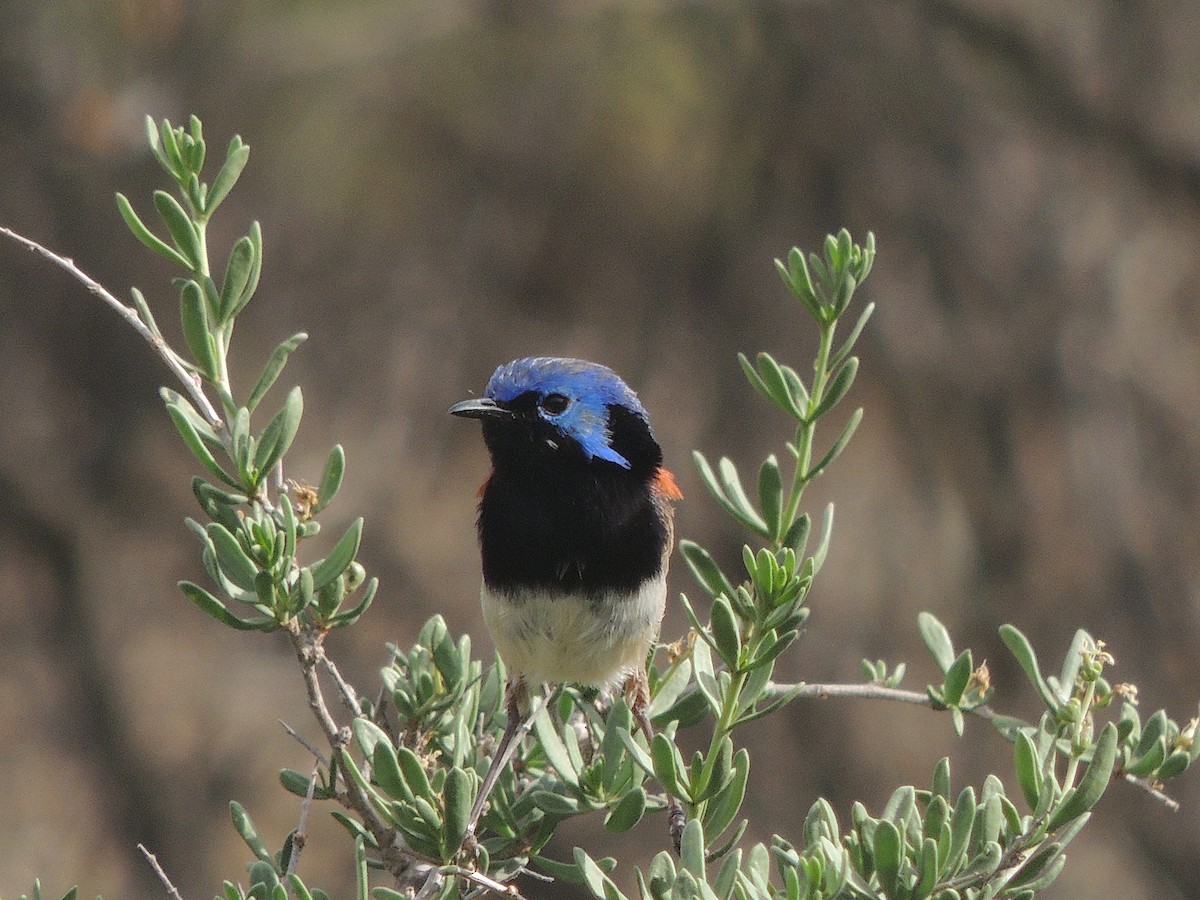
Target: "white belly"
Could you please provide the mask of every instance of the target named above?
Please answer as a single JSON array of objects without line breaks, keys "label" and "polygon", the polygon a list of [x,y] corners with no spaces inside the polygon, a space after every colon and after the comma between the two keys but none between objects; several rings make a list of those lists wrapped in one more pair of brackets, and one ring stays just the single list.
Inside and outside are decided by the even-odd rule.
[{"label": "white belly", "polygon": [[510,676],[521,675],[531,686],[541,683],[575,683],[600,686],[610,685],[642,666],[652,642],[656,640],[665,605],[665,574],[646,582],[636,595],[598,602],[582,597],[537,591],[522,592],[518,597],[494,594],[484,585],[481,598],[485,621]]}]

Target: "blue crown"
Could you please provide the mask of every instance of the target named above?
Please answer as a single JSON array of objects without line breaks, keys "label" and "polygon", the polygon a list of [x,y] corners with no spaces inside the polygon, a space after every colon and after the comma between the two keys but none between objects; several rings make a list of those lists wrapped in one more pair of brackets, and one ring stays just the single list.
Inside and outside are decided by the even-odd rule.
[{"label": "blue crown", "polygon": [[637,396],[614,371],[604,366],[580,359],[545,357],[519,359],[498,367],[487,384],[484,395],[503,405],[530,391],[542,398],[559,393],[571,401],[564,411],[555,415],[539,407],[538,414],[578,443],[587,456],[606,460],[627,469],[631,467],[629,461],[612,447],[609,426],[608,406],[620,406],[649,423],[647,413]]}]

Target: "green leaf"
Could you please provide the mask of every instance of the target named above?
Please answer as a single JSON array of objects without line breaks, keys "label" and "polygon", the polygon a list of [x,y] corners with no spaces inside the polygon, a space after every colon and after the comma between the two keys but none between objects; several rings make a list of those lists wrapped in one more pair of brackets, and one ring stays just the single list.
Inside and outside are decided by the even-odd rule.
[{"label": "green leaf", "polygon": [[279,626],[273,618],[264,618],[244,620],[231,613],[219,600],[199,586],[187,581],[180,581],[178,585],[188,599],[204,612],[224,625],[240,630],[273,631]]},{"label": "green leaf", "polygon": [[195,362],[205,376],[211,380],[216,379],[217,367],[217,359],[211,337],[206,305],[200,285],[193,280],[187,280],[183,285],[180,296],[180,314],[185,340]]},{"label": "green leaf", "polygon": [[1091,810],[1103,794],[1111,778],[1116,758],[1117,740],[1117,728],[1110,722],[1104,725],[1093,752],[1092,760],[1077,786],[1067,792],[1062,802],[1052,815],[1047,829],[1052,832]]},{"label": "green leaf", "polygon": [[923,641],[933,657],[941,672],[945,675],[955,660],[955,656],[952,643],[948,632],[942,623],[932,614],[928,612],[921,612],[918,617],[919,630]]},{"label": "green leaf", "polygon": [[808,266],[803,253],[797,248],[793,247],[788,253],[786,265],[776,258],[775,265],[782,278],[793,294],[818,321],[822,321],[822,313],[816,296]]},{"label": "green leaf", "polygon": [[624,746],[634,763],[648,775],[654,776],[653,762],[649,754],[637,743],[637,739],[627,730],[622,729],[617,731]]},{"label": "green leaf", "polygon": [[161,145],[158,125],[152,117],[147,115],[144,120],[147,141],[152,151],[162,167],[170,174],[174,175],[174,170]]},{"label": "green leaf", "polygon": [[976,803],[974,789],[968,785],[959,795],[955,804],[950,823],[950,843],[945,857],[942,861],[942,874],[956,872],[967,851],[976,816]]},{"label": "green leaf", "polygon": [[1057,696],[1059,703],[1065,703],[1070,699],[1082,660],[1082,651],[1090,647],[1094,647],[1094,642],[1089,634],[1084,629],[1078,629],[1065,657],[1057,688]]},{"label": "green leaf", "polygon": [[1036,808],[1042,791],[1042,778],[1041,763],[1035,746],[1031,738],[1023,731],[1016,731],[1014,745],[1014,761],[1016,777],[1026,803],[1031,810]]},{"label": "green leaf", "polygon": [[831,501],[826,506],[821,525],[821,530],[817,547],[812,555],[813,573],[818,572],[822,567],[830,545],[834,515],[834,505]]},{"label": "green leaf", "polygon": [[249,154],[249,146],[242,143],[240,136],[236,135],[231,139],[227,152],[225,161],[215,178],[208,193],[204,211],[206,217],[211,215],[228,194],[240,176],[247,162]]},{"label": "green leaf", "polygon": [[853,275],[844,272],[838,282],[833,305],[832,316],[834,318],[841,316],[847,308],[857,286],[857,280]]},{"label": "green leaf", "polygon": [[621,735],[622,731],[629,732],[633,726],[632,713],[624,698],[618,697],[614,702],[605,722],[604,733],[601,743],[601,783],[607,791],[613,790],[617,785],[623,769],[627,769]]},{"label": "green leaf", "polygon": [[368,900],[368,881],[366,847],[366,835],[360,835],[355,842],[355,852],[356,900]]},{"label": "green leaf", "polygon": [[614,884],[597,862],[593,860],[583,849],[576,847],[574,853],[576,865],[581,874],[583,883],[597,900],[624,900],[624,895],[619,892]]},{"label": "green leaf", "polygon": [[641,786],[636,786],[626,793],[617,804],[610,810],[605,819],[605,827],[616,834],[629,830],[639,822],[645,813],[647,799],[645,791]]},{"label": "green leaf", "polygon": [[673,745],[670,739],[661,731],[654,735],[650,750],[653,763],[654,775],[667,793],[673,796],[680,797],[684,796],[681,786],[680,772],[681,767],[677,759],[678,751]]},{"label": "green leaf", "polygon": [[781,477],[778,461],[772,453],[766,459],[760,468],[758,489],[762,516],[772,539],[780,533],[783,498]]},{"label": "green leaf", "polygon": [[752,522],[754,530],[768,537],[766,524],[755,510],[741,483],[740,476],[734,463],[726,457],[722,457],[718,463],[718,471],[725,496],[741,513],[744,518]]},{"label": "green leaf", "polygon": [[424,765],[421,760],[409,747],[400,746],[395,748],[398,763],[405,782],[414,798],[421,798],[428,802],[435,798]]},{"label": "green leaf", "polygon": [[811,528],[811,518],[806,512],[794,521],[790,526],[781,541],[781,546],[792,549],[799,555],[803,554]]},{"label": "green leaf", "polygon": [[796,684],[781,694],[774,700],[764,707],[760,707],[753,712],[742,716],[738,720],[738,724],[746,724],[771,714],[789,703],[803,691],[805,684],[801,682]]},{"label": "green leaf", "polygon": [[1014,626],[1007,624],[1000,626],[999,634],[1025,672],[1028,679],[1035,688],[1046,705],[1053,712],[1057,712],[1060,704],[1041,675],[1036,654],[1025,635]]},{"label": "green leaf", "polygon": [[298,430],[303,412],[303,400],[300,386],[295,386],[288,394],[283,405],[261,434],[255,456],[255,468],[260,478],[265,478],[290,447]]},{"label": "green leaf", "polygon": [[263,252],[261,228],[259,222],[253,221],[250,227],[248,236],[253,248],[249,278],[239,300],[229,314],[234,317],[241,312],[252,298],[257,288],[260,278],[263,260]]},{"label": "green leaf", "polygon": [[355,519],[327,557],[311,566],[315,591],[319,591],[346,570],[357,554],[361,539],[363,524],[363,518]]},{"label": "green leaf", "polygon": [[1135,752],[1131,760],[1124,768],[1127,773],[1136,776],[1148,776],[1163,764],[1167,755],[1166,737],[1160,734],[1157,739],[1153,741],[1145,751],[1139,754]]},{"label": "green leaf", "polygon": [[558,793],[552,790],[544,789],[533,789],[530,795],[532,801],[537,808],[550,815],[559,818],[563,818],[575,815],[581,812],[581,803],[578,798]]},{"label": "green leaf", "polygon": [[414,796],[403,776],[396,753],[389,740],[376,742],[372,754],[372,766],[376,782],[390,798],[402,801],[412,801]]},{"label": "green leaf", "polygon": [[1176,777],[1186,770],[1192,762],[1189,750],[1177,749],[1170,753],[1154,774],[1155,780],[1164,782]]},{"label": "green leaf", "polygon": [[237,489],[243,488],[240,482],[230,475],[218,464],[188,415],[179,405],[168,398],[166,404],[168,414],[187,447],[201,464],[212,474],[226,484]]},{"label": "green leaf", "polygon": [[131,295],[134,305],[138,312],[139,318],[154,335],[161,338],[161,333],[149,305],[141,291],[135,287],[131,287]]},{"label": "green leaf", "polygon": [[705,831],[715,839],[723,833],[735,820],[744,801],[750,765],[749,752],[743,747],[732,758],[732,776],[724,787],[706,806],[703,816]]},{"label": "green leaf", "polygon": [[572,762],[562,739],[556,731],[546,703],[542,705],[534,719],[534,731],[545,752],[548,761],[562,780],[572,787],[577,788],[579,784],[579,774]]},{"label": "green leaf", "polygon": [[[732,767],[733,747],[732,739],[727,733],[720,741],[716,750],[710,750],[710,756],[708,761],[698,750],[693,759],[690,777],[690,792],[696,802],[707,800],[721,791],[726,785],[733,773]],[[710,775],[706,778],[704,774],[705,763],[712,760],[711,754],[715,754]]]},{"label": "green leaf", "polygon": [[799,421],[805,421],[805,414],[797,405],[795,399],[790,391],[788,381],[780,365],[767,353],[757,354],[758,370],[767,395],[779,408]]},{"label": "green leaf", "polygon": [[1150,752],[1162,737],[1165,746],[1165,735],[1167,731],[1168,719],[1164,710],[1158,710],[1148,719],[1142,729],[1141,736],[1133,752],[1134,758],[1139,758]]},{"label": "green leaf", "polygon": [[876,872],[880,884],[886,895],[893,896],[899,886],[899,875],[902,859],[902,843],[899,831],[894,823],[887,819],[882,819],[878,823],[873,836],[872,848]]},{"label": "green leaf", "polygon": [[939,863],[938,856],[938,842],[932,838],[927,837],[922,840],[916,863],[918,880],[913,889],[912,900],[926,900],[931,894],[937,882],[937,876]]},{"label": "green leaf", "polygon": [[183,208],[176,199],[165,191],[157,190],[153,196],[155,206],[171,234],[177,249],[184,258],[186,267],[194,273],[200,273],[203,269],[205,258],[199,234]]},{"label": "green leaf", "polygon": [[176,180],[181,180],[186,175],[186,171],[176,138],[175,130],[167,119],[163,119],[159,127],[159,135],[163,152],[169,163],[168,170]]},{"label": "green leaf", "polygon": [[965,649],[957,657],[946,672],[944,687],[944,700],[948,706],[957,706],[969,681],[973,669],[972,656],[970,649]]},{"label": "green leaf", "polygon": [[812,420],[818,419],[833,408],[848,392],[856,376],[858,365],[858,358],[851,356],[838,370],[829,384],[825,394],[811,416]]},{"label": "green leaf", "polygon": [[680,857],[680,863],[682,870],[689,872],[698,880],[702,882],[706,882],[705,859],[705,843],[703,826],[699,820],[691,819],[686,823],[681,840]]},{"label": "green leaf", "polygon": [[731,671],[738,671],[741,637],[737,621],[727,598],[722,595],[714,600],[711,612],[711,625],[715,646],[722,660]]},{"label": "green leaf", "polygon": [[851,416],[838,438],[822,458],[805,475],[805,481],[811,481],[823,472],[825,468],[837,458],[849,443],[863,416],[863,410],[860,406]]},{"label": "green leaf", "polygon": [[390,746],[391,740],[385,731],[373,722],[363,716],[356,716],[351,725],[353,733],[361,749],[366,757],[372,757],[377,745],[382,744]]},{"label": "green leaf", "polygon": [[191,269],[191,264],[186,257],[152,233],[137,215],[128,199],[122,194],[118,192],[116,196],[117,207],[128,228],[137,239],[147,247],[174,263],[184,268]]},{"label": "green leaf", "polygon": [[771,395],[764,381],[745,354],[739,352],[737,357],[747,379],[751,385],[765,397],[771,400]]},{"label": "green leaf", "polygon": [[851,351],[856,343],[875,308],[874,302],[867,304],[853,328],[839,349],[832,358],[830,364],[831,368],[836,367],[842,362]]},{"label": "green leaf", "polygon": [[305,332],[299,332],[284,340],[274,349],[247,402],[247,407],[252,413],[263,397],[276,380],[284,367],[289,356],[296,349],[309,337]]},{"label": "green leaf", "polygon": [[236,537],[223,526],[215,522],[208,525],[206,531],[214,547],[221,572],[235,585],[244,590],[253,592],[255,588],[255,581],[259,568],[241,546]]},{"label": "green leaf", "polygon": [[445,813],[442,832],[442,861],[449,862],[454,858],[460,847],[466,834],[469,815],[474,798],[473,779],[461,768],[455,766],[449,770],[443,791]]},{"label": "green leaf", "polygon": [[318,513],[327,507],[337,494],[343,479],[345,468],[345,454],[341,445],[337,444],[331,450],[322,473],[318,490],[318,499],[313,509],[313,513]]},{"label": "green leaf", "polygon": [[708,552],[698,545],[685,539],[680,541],[679,548],[687,564],[699,582],[712,597],[725,596],[732,597],[735,589]]},{"label": "green leaf", "polygon": [[785,651],[796,639],[799,635],[799,630],[793,629],[778,637],[760,649],[754,659],[744,667],[746,671],[755,670],[773,661]]},{"label": "green leaf", "polygon": [[[750,506],[743,491],[740,499],[727,496],[726,489],[704,456],[697,451],[693,451],[693,459],[702,481],[715,499],[733,518],[760,537],[771,539],[766,524]],[[718,463],[724,475],[726,467],[732,467],[732,463],[724,458]],[[736,469],[732,472],[736,479]]]},{"label": "green leaf", "polygon": [[357,605],[350,609],[339,613],[329,623],[331,627],[344,627],[355,624],[370,606],[376,594],[379,582],[378,578],[373,577],[367,581],[362,599]]},{"label": "green leaf", "polygon": [[231,818],[236,831],[258,859],[272,867],[273,872],[275,864],[271,855],[258,833],[250,817],[242,805],[235,800],[230,803]]},{"label": "green leaf", "polygon": [[243,236],[232,246],[224,277],[217,308],[219,324],[224,324],[230,319],[232,311],[236,308],[243,295],[250,278],[253,264],[253,245],[249,237]]}]

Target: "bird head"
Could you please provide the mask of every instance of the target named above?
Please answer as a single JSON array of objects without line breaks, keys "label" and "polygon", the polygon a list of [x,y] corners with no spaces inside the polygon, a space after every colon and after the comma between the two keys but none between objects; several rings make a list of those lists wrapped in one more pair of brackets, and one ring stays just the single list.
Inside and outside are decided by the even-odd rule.
[{"label": "bird head", "polygon": [[663,456],[650,428],[646,411],[634,392],[609,367],[578,359],[543,357],[519,359],[496,368],[481,398],[463,401],[449,408],[452,415],[482,419],[484,436],[495,465],[578,465],[644,473],[655,472]]}]

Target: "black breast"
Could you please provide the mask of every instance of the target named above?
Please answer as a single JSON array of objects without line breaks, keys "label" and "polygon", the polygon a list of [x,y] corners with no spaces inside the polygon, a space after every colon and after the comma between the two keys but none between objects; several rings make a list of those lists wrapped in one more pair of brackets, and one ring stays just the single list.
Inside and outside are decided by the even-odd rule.
[{"label": "black breast", "polygon": [[610,408],[610,431],[614,448],[632,463],[630,470],[602,460],[589,460],[570,452],[545,455],[526,444],[519,456],[509,457],[505,450],[517,450],[489,440],[495,468],[481,499],[478,522],[484,580],[491,589],[505,592],[535,587],[553,592],[598,594],[612,590],[632,590],[662,569],[664,550],[670,538],[667,511],[649,487],[661,461],[661,450],[641,417],[619,408]]}]

